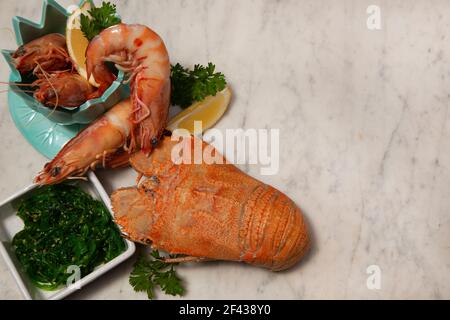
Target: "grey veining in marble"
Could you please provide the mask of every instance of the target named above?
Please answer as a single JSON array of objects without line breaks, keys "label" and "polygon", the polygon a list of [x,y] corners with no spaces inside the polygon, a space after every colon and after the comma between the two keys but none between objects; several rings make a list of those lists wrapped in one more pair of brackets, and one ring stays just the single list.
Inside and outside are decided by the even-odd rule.
[{"label": "grey veining in marble", "polygon": [[[233,263],[209,263],[179,267],[180,273],[187,285],[187,298],[280,298],[295,299],[318,298],[450,298],[450,3],[446,1],[390,1],[258,0],[136,1],[115,1],[124,21],[148,24],[165,39],[172,61],[189,65],[213,61],[227,76],[235,93],[234,102],[216,128],[280,128],[280,170],[278,175],[259,178],[288,194],[303,210],[313,231],[314,247],[305,261],[290,271],[277,273]],[[4,198],[30,182],[46,160],[28,145],[14,126],[7,110],[7,96],[3,93],[0,97],[0,198]],[[132,264],[130,260],[72,297],[84,299],[145,299],[145,294],[134,294],[127,281]],[[10,20],[14,14],[39,20],[41,1],[0,0],[0,48],[14,48]],[[134,176],[130,169],[113,172],[103,172],[99,175],[109,190],[132,184]],[[22,298],[4,264],[0,260],[0,299]],[[381,8],[382,30],[371,31],[366,27],[367,7],[375,3]],[[381,289],[368,290],[366,268],[377,264],[381,270]],[[7,65],[0,63],[0,81],[8,80]],[[258,170],[250,166],[246,168],[252,176],[258,176]],[[66,6],[76,1],[64,0],[62,4]]]}]

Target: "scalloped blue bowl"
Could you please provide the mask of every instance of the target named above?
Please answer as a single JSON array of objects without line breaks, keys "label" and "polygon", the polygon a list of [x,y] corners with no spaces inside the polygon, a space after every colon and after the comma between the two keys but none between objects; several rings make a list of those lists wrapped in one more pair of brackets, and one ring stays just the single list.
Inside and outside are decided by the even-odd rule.
[{"label": "scalloped blue bowl", "polygon": [[[18,97],[30,108],[39,113],[52,122],[62,125],[87,124],[90,123],[116,104],[125,98],[129,95],[129,88],[122,84],[124,77],[124,73],[120,72],[117,79],[104,93],[100,98],[94,99],[88,101],[78,108],[72,109],[59,108],[54,110],[45,106],[38,101],[31,95],[27,93],[21,92],[18,86],[11,84],[12,91],[15,91]],[[66,22],[69,15],[65,9],[53,0],[44,0],[43,3],[42,15],[40,23],[35,23],[24,18],[15,16],[12,20],[18,46],[22,45],[42,36],[51,33],[56,33],[65,34]],[[18,83],[22,82],[22,77],[15,67],[11,56],[14,51],[6,50],[2,50],[2,54],[9,65],[11,70],[11,75],[9,81],[13,83]],[[86,1],[92,2],[89,0],[81,1],[80,7]]]}]

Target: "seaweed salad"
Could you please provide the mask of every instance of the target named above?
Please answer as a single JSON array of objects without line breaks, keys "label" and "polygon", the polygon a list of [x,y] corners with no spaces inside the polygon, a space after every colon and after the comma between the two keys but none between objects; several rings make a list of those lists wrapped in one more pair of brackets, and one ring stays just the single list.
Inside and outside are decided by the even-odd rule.
[{"label": "seaweed salad", "polygon": [[69,266],[78,266],[82,277],[92,272],[96,267],[113,259],[125,250],[125,244],[109,212],[101,202],[93,198],[79,187],[66,184],[62,184],[42,188],[33,193],[32,196],[22,201],[19,205],[17,214],[24,221],[25,228],[14,236],[12,244],[14,251],[24,270],[35,285],[44,290],[55,290],[66,284],[68,278],[72,274],[67,272]]}]

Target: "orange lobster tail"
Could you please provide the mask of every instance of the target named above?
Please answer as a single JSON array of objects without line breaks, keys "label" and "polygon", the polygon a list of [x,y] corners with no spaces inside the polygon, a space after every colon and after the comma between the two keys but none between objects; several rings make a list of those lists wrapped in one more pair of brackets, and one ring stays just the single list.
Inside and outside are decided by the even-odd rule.
[{"label": "orange lobster tail", "polygon": [[171,253],[218,260],[240,261],[268,268],[275,271],[286,269],[298,262],[308,250],[310,241],[306,224],[298,207],[287,196],[270,186],[250,177],[231,164],[184,164],[176,165],[171,160],[171,152],[176,143],[166,137],[158,148],[148,157],[140,152],[131,157],[131,164],[136,170],[149,178],[138,187],[119,190],[113,194],[112,201],[117,223],[123,227],[123,231],[129,234],[132,240],[149,244]]}]

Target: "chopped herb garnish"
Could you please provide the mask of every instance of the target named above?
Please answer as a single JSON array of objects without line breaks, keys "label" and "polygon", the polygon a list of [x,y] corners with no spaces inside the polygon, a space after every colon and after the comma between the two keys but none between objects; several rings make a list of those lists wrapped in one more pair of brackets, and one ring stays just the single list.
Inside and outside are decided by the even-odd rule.
[{"label": "chopped herb garnish", "polygon": [[29,198],[20,203],[18,210],[18,215],[25,223],[24,229],[15,235],[12,242],[13,249],[24,270],[35,285],[46,290],[54,290],[66,284],[68,277],[73,274],[67,272],[70,265],[79,266],[82,277],[92,272],[96,266],[109,261],[116,257],[125,250],[125,244],[109,212],[101,202],[94,199],[78,187],[63,184],[43,188],[38,190]]}]

